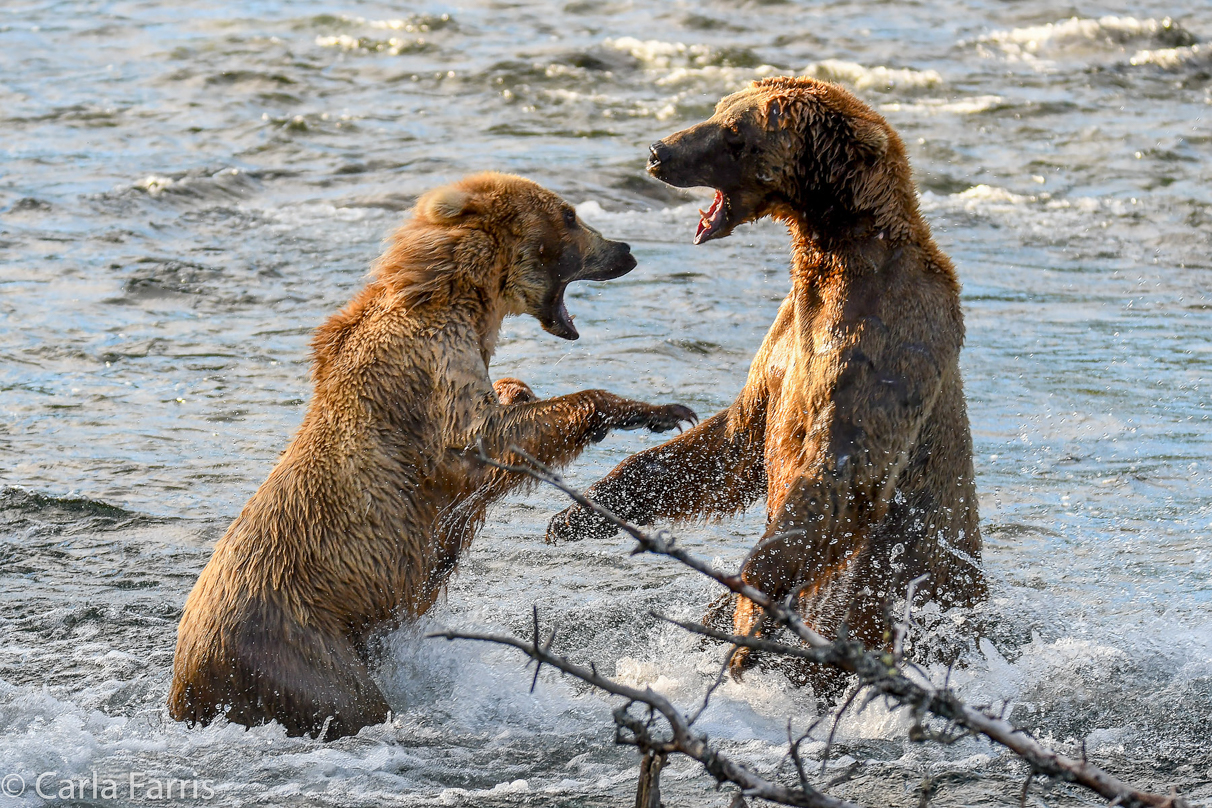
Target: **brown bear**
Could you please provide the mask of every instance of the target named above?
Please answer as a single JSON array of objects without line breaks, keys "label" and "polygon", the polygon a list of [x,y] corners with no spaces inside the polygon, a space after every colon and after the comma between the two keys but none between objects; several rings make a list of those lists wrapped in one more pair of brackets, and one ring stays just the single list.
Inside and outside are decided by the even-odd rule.
[{"label": "brown bear", "polygon": [[[964,331],[957,276],[921,217],[902,140],[878,114],[840,87],[809,78],[765,78],[721,101],[710,119],[652,145],[648,167],[652,175],[677,187],[708,186],[717,194],[698,224],[695,243],[726,237],[740,224],[769,216],[788,225],[792,242],[791,289],[753,362],[743,391],[730,407],[670,442],[627,459],[586,493],[622,518],[642,524],[732,514],[767,496],[768,528],[741,568],[744,580],[776,598],[796,597],[806,619],[828,635],[847,625],[850,635],[872,645],[886,642],[889,603],[917,576],[929,576],[916,592],[944,606],[971,604],[985,595],[970,431],[959,366]],[[555,516],[549,527],[549,540],[608,535],[614,528],[576,505]],[[735,609],[734,625],[739,634],[755,631],[760,614],[743,598]]]},{"label": "brown bear", "polygon": [[655,406],[595,389],[541,401],[518,379],[489,380],[489,366],[503,316],[530,313],[548,332],[568,340],[579,336],[562,299],[572,281],[616,279],[636,266],[627,244],[605,240],[555,194],[521,177],[488,173],[425,194],[375,266],[370,283],[314,335],[313,396],[302,425],[272,472],[223,536],[187,601],[179,628],[169,708],[174,719],[205,723],[220,715],[247,726],[278,720],[291,735],[322,733],[328,740],[385,720],[390,708],[368,672],[375,638],[431,607],[484,518],[488,505],[525,480],[479,462],[477,448],[509,460],[513,444],[548,464],[564,465],[611,429],[667,430],[698,419],[685,406]]}]

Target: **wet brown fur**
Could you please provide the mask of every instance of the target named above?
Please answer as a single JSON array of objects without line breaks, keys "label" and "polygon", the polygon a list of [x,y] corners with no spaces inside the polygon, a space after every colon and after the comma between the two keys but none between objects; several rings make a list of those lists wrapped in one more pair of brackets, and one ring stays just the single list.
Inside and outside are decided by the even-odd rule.
[{"label": "wet brown fur", "polygon": [[374,638],[431,607],[492,502],[523,481],[517,476],[483,466],[468,449],[481,440],[488,454],[509,458],[506,448],[513,443],[548,464],[563,465],[612,428],[668,429],[694,415],[684,408],[655,406],[592,390],[541,401],[516,378],[490,382],[488,367],[503,316],[527,312],[546,322],[568,276],[596,261],[614,273],[635,266],[625,245],[608,241],[579,221],[560,197],[522,178],[486,173],[425,195],[376,265],[370,283],[316,332],[314,340],[314,393],[302,425],[270,475],[220,540],[187,601],[179,629],[169,707],[174,719],[206,723],[220,715],[249,726],[277,719],[292,734],[346,735],[387,718],[389,706],[369,673]]},{"label": "wet brown fur", "polygon": [[[778,599],[797,592],[802,612],[820,631],[832,635],[845,623],[853,635],[872,645],[887,643],[887,608],[915,576],[929,576],[917,592],[945,607],[971,604],[985,595],[970,432],[959,366],[964,331],[957,276],[920,214],[901,139],[881,117],[840,87],[808,79],[766,79],[720,102],[712,119],[654,144],[654,174],[676,185],[709,185],[727,191],[735,224],[769,216],[787,224],[792,240],[791,289],[751,366],[745,388],[731,407],[660,447],[634,455],[587,492],[624,518],[643,523],[730,515],[767,496],[768,529],[743,566],[743,578]],[[575,506],[554,518],[548,533],[554,540],[611,531]],[[758,630],[759,610],[743,598],[735,610],[734,627],[740,634]]]}]

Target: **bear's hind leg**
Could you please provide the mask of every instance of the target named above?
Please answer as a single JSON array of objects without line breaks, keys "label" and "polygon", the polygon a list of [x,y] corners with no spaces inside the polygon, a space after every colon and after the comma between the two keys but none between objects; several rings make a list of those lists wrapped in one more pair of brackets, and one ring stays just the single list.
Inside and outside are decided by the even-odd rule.
[{"label": "bear's hind leg", "polygon": [[[227,716],[229,720],[250,726],[276,720],[284,725],[289,735],[322,735],[325,741],[356,733],[363,727],[384,722],[391,710],[380,689],[371,679],[368,666],[347,638],[329,635],[289,620],[283,630],[272,632],[244,631],[237,644],[234,678],[242,681],[228,702]],[[245,627],[254,630],[251,620]]]}]

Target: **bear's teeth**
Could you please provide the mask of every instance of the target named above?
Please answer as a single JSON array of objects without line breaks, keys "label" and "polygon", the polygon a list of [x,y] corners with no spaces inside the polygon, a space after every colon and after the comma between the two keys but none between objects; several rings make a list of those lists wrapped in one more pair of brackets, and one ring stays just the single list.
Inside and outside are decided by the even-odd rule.
[{"label": "bear's teeth", "polygon": [[712,203],[706,212],[699,208],[700,220],[696,229],[695,242],[697,244],[704,232],[714,230],[720,226],[723,217],[724,197],[723,193],[717,190]]}]

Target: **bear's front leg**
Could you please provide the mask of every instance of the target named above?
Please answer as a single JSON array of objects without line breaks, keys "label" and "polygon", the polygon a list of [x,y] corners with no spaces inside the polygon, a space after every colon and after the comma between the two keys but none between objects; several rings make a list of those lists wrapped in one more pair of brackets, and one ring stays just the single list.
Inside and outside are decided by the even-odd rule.
[{"label": "bear's front leg", "polygon": [[693,410],[678,404],[657,405],[624,398],[602,390],[590,390],[549,399],[521,401],[527,394],[533,395],[528,386],[515,379],[502,379],[494,387],[503,405],[487,419],[477,436],[490,456],[507,460],[510,448],[515,446],[546,465],[561,466],[576,458],[589,443],[601,440],[612,430],[645,428],[654,432],[663,432],[685,424],[697,423],[697,416]]},{"label": "bear's front leg", "polygon": [[[625,520],[642,526],[658,520],[732,514],[745,508],[765,494],[766,480],[763,453],[763,434],[760,419],[735,417],[735,407],[722,412],[659,447],[633,455],[585,492],[586,496]],[[553,517],[548,526],[547,542],[607,537],[616,532],[616,527],[588,509],[575,504]]]}]

